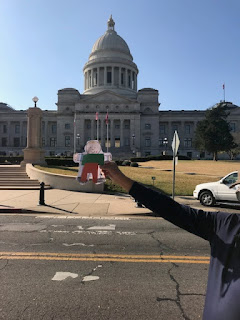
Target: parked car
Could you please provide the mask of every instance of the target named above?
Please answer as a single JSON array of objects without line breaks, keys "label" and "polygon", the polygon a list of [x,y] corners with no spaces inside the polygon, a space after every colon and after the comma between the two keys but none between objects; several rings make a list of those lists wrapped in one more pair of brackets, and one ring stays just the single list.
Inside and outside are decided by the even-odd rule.
[{"label": "parked car", "polygon": [[230,173],[218,181],[216,182],[205,183],[196,185],[194,192],[193,190],[193,195],[196,199],[200,200],[201,204],[205,206],[212,206],[217,202],[222,202],[220,201],[229,202],[239,202],[236,196],[236,186],[232,188],[229,188],[231,184],[235,183],[238,179],[238,171],[235,171]]}]

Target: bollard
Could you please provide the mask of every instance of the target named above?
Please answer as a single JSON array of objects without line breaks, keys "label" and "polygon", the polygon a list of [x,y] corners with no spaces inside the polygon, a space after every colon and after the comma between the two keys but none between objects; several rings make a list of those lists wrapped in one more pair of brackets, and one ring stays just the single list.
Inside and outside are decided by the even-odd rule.
[{"label": "bollard", "polygon": [[44,188],[45,184],[46,183],[42,182],[40,184],[40,190],[39,201],[39,205],[45,205],[44,194]]},{"label": "bollard", "polygon": [[135,199],[136,205],[135,207],[138,208],[143,208],[143,206],[140,202]]}]

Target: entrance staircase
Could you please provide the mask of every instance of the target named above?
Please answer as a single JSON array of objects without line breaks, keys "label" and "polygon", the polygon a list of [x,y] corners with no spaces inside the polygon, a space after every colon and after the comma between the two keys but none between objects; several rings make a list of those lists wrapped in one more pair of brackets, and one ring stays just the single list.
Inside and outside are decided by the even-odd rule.
[{"label": "entrance staircase", "polygon": [[[37,180],[33,180],[29,178],[26,172],[24,167],[22,167],[19,165],[0,165],[0,190],[35,190],[40,189],[40,182]],[[45,185],[45,189],[47,189],[52,188],[48,185]]]}]

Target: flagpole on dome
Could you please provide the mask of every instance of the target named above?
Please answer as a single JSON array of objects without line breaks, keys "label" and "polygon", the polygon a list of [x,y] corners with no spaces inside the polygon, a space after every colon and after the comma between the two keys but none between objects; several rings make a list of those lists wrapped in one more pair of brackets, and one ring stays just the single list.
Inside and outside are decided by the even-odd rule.
[{"label": "flagpole on dome", "polygon": [[225,82],[223,85],[223,89],[224,99],[223,99],[225,103]]}]

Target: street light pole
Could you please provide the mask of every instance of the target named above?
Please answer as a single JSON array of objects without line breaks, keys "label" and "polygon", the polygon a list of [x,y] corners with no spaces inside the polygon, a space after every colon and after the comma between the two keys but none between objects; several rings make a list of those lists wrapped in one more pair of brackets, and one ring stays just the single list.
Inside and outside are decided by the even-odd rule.
[{"label": "street light pole", "polygon": [[35,104],[34,107],[37,107],[37,103],[39,99],[38,100],[38,96],[37,98],[36,96],[32,98],[32,100]]}]

